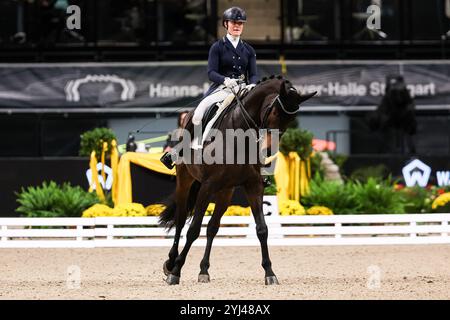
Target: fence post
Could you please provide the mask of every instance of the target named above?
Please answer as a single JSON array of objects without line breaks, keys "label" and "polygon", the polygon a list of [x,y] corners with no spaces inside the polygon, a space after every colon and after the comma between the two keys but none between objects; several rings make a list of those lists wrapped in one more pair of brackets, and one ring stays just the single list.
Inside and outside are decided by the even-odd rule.
[{"label": "fence post", "polygon": [[82,241],[83,237],[82,238],[81,234],[83,230],[83,225],[77,225],[77,229],[76,227],[78,235],[76,238],[77,241]]},{"label": "fence post", "polygon": [[[6,225],[2,225],[1,228],[2,231],[5,232],[7,231],[7,227]],[[7,237],[6,236],[2,236],[1,239],[1,241],[7,241]]]},{"label": "fence post", "polygon": [[108,224],[107,227],[107,232],[108,230],[107,236],[107,240],[113,240],[113,237],[112,232],[114,228],[114,225],[110,224]]},{"label": "fence post", "polygon": [[[411,221],[410,224],[411,227],[416,227],[416,225],[417,225],[415,221]],[[418,235],[415,233],[410,233],[410,237],[415,237]]]},{"label": "fence post", "polygon": [[[342,225],[342,223],[335,223],[335,229],[341,229]],[[341,238],[342,236],[340,232],[341,231],[336,231],[335,236],[335,238]]]},{"label": "fence post", "polygon": [[[448,221],[443,221],[442,220],[441,225],[445,227],[446,226],[448,226]],[[440,234],[442,235],[440,236],[444,237],[448,237],[448,233],[446,232],[444,232]]]}]

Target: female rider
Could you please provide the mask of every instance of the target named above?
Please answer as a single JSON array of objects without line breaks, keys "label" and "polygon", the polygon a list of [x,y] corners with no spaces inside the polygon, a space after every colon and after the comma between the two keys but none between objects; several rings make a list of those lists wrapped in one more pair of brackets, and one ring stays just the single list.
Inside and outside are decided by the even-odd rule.
[{"label": "female rider", "polygon": [[[236,91],[239,79],[243,79],[247,85],[247,89],[251,89],[258,80],[255,51],[252,46],[240,39],[242,33],[244,28],[244,24],[247,20],[246,14],[244,10],[238,7],[232,7],[224,11],[222,21],[222,25],[227,31],[227,35],[216,41],[211,47],[209,51],[208,64],[208,77],[213,82],[209,89],[205,94],[205,97],[196,108],[191,122],[196,126],[202,126],[202,118],[208,107],[215,103],[223,101],[228,95],[233,94],[232,90]],[[167,166],[172,166],[171,160],[165,154],[160,160]],[[202,147],[198,137],[194,141],[192,147],[197,149]]]}]

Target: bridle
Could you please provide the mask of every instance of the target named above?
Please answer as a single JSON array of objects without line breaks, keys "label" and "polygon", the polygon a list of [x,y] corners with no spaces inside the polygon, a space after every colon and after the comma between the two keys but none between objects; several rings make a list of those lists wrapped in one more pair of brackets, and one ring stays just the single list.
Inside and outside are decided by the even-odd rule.
[{"label": "bridle", "polygon": [[276,96],[264,111],[264,114],[260,127],[253,119],[245,108],[239,96],[239,92],[235,94],[234,90],[231,90],[235,96],[236,99],[243,115],[244,120],[249,130],[250,129],[254,129],[258,132],[258,136],[254,138],[256,142],[260,142],[263,137],[262,131],[271,131],[276,129],[267,128],[267,120],[277,101],[283,112],[291,115],[297,113],[298,109],[293,112],[286,109],[283,103],[280,98],[280,96],[278,93]]}]

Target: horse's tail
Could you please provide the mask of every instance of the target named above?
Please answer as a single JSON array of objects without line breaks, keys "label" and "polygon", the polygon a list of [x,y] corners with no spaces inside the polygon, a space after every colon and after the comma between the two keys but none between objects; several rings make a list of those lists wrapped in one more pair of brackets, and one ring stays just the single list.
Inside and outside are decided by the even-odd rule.
[{"label": "horse's tail", "polygon": [[[166,207],[160,215],[159,221],[160,225],[167,229],[169,232],[176,224],[176,207],[175,194],[172,194],[165,202]],[[190,189],[187,204],[187,218],[193,214],[196,201],[199,189],[200,189],[201,183],[197,181],[194,181]]]}]

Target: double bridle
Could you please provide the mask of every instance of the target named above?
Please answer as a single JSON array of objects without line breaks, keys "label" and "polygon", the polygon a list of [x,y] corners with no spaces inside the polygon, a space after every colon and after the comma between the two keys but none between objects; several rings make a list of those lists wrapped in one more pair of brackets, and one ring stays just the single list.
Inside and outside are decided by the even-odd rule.
[{"label": "double bridle", "polygon": [[236,94],[233,89],[232,91],[234,95],[242,112],[244,120],[248,128],[257,130],[258,134],[258,137],[255,137],[256,142],[258,142],[262,139],[263,135],[262,136],[261,131],[266,130],[274,130],[272,129],[266,128],[266,122],[268,117],[275,105],[276,101],[284,112],[291,115],[296,113],[298,110],[292,112],[287,110],[284,105],[280,98],[280,96],[278,93],[277,95],[268,106],[264,112],[264,115],[262,121],[261,126],[258,125],[250,115],[243,105],[242,101],[239,96],[239,92]]}]

